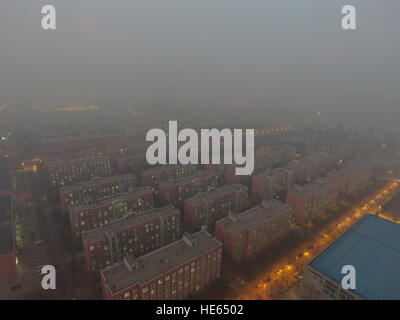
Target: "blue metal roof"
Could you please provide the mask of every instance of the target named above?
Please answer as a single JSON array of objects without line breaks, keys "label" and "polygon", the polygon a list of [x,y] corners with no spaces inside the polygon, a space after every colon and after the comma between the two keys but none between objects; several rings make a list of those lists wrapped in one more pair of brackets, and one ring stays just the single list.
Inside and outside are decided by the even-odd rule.
[{"label": "blue metal roof", "polygon": [[400,299],[400,225],[373,215],[369,214],[365,216],[310,263],[311,267],[340,284],[345,274],[340,273],[344,265],[351,265],[355,267],[356,271],[356,289],[352,291],[356,294],[366,299],[381,300],[396,300]]}]

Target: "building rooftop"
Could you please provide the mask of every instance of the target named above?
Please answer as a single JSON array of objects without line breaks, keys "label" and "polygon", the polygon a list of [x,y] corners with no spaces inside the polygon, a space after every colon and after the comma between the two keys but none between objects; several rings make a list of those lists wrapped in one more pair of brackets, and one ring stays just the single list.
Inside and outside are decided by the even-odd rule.
[{"label": "building rooftop", "polygon": [[313,162],[312,161],[323,158],[327,159],[332,157],[327,153],[325,152],[316,152],[304,157],[303,157],[299,159],[292,160],[289,164],[290,165],[300,164],[309,165]]},{"label": "building rooftop", "polygon": [[89,204],[83,204],[75,206],[70,207],[70,211],[74,212],[77,211],[85,210],[91,208],[101,207],[108,204],[112,204],[115,202],[126,200],[144,193],[152,193],[151,187],[147,186],[143,186],[145,187],[140,187],[136,188],[129,192],[122,193],[110,198],[104,199],[97,201],[93,201]]},{"label": "building rooftop", "polygon": [[56,167],[61,166],[66,164],[68,165],[72,165],[75,163],[80,163],[85,161],[102,160],[110,160],[110,158],[108,155],[100,154],[89,154],[91,155],[84,156],[80,155],[76,158],[70,159],[62,159],[53,161],[49,161],[45,164],[49,167]]},{"label": "building rooftop", "polygon": [[107,234],[111,234],[125,230],[132,226],[143,224],[156,218],[160,216],[172,216],[178,214],[180,211],[171,205],[160,208],[154,208],[144,211],[137,215],[130,214],[124,218],[111,223],[99,228],[94,229],[84,233],[83,236],[84,241],[90,243],[98,241],[103,239],[107,237]]},{"label": "building rooftop", "polygon": [[370,164],[366,162],[359,162],[357,163],[351,164],[337,170],[333,170],[328,173],[328,175],[332,175],[346,177],[353,175],[365,170],[370,169],[372,170],[373,166]]},{"label": "building rooftop", "polygon": [[178,179],[172,179],[165,181],[160,182],[159,185],[161,187],[165,187],[176,186],[186,184],[193,183],[197,181],[202,181],[209,178],[213,177],[217,177],[217,173],[212,171],[205,171],[198,173],[195,175],[182,178]]},{"label": "building rooftop", "polygon": [[73,184],[71,185],[60,187],[60,192],[63,193],[71,192],[85,188],[88,188],[96,185],[110,183],[116,181],[122,181],[126,179],[134,179],[135,177],[134,175],[130,174],[122,174],[120,175],[116,175],[104,177],[97,177],[93,178],[90,180]]},{"label": "building rooftop", "polygon": [[180,165],[182,164],[173,164],[171,165],[161,165],[144,170],[142,174],[147,174],[145,175],[151,174],[155,174],[157,173],[166,171],[180,168],[184,170],[184,166],[198,167],[194,164]]},{"label": "building rooftop", "polygon": [[259,225],[265,221],[279,214],[287,211],[291,209],[292,207],[277,200],[274,199],[270,200],[263,200],[262,204],[238,214],[231,214],[217,222],[220,225],[226,230],[236,233],[246,229],[252,228]]},{"label": "building rooftop", "polygon": [[177,267],[200,256],[210,250],[222,246],[222,243],[203,230],[194,234],[185,236],[181,239],[168,245],[135,259],[132,255],[121,262],[113,265],[101,271],[101,272],[113,293],[116,293],[136,283],[143,284],[163,274],[168,272]]},{"label": "building rooftop", "polygon": [[276,176],[282,174],[286,172],[293,172],[293,169],[288,167],[278,167],[280,168],[268,169],[256,175],[256,177],[261,178],[271,177]]},{"label": "building rooftop", "polygon": [[296,148],[294,146],[284,145],[276,145],[274,146],[264,146],[256,149],[255,152],[259,153],[263,153],[273,151],[273,152],[277,151],[286,150],[294,150],[294,152]]},{"label": "building rooftop", "polygon": [[381,153],[375,155],[371,157],[371,162],[376,165],[380,165],[382,166],[395,168],[396,170],[400,170],[400,156],[399,154]]},{"label": "building rooftop", "polygon": [[303,186],[296,186],[292,189],[290,189],[290,192],[301,195],[307,196],[311,196],[315,194],[318,194],[331,188],[335,186],[335,184],[331,182],[326,178],[319,178],[314,181]]},{"label": "building rooftop", "polygon": [[235,184],[225,185],[221,187],[213,189],[203,193],[201,193],[190,198],[184,201],[192,205],[198,204],[204,200],[208,199],[212,199],[217,197],[231,192],[235,192],[237,190],[241,190],[245,188],[247,189],[247,187],[241,184],[237,183]]},{"label": "building rooftop", "polygon": [[340,284],[343,277],[341,270],[344,265],[351,265],[355,267],[356,271],[356,289],[352,291],[359,296],[365,299],[384,300],[396,300],[400,299],[400,225],[373,215],[369,214],[364,217],[313,260],[311,261],[310,266],[316,270]]}]

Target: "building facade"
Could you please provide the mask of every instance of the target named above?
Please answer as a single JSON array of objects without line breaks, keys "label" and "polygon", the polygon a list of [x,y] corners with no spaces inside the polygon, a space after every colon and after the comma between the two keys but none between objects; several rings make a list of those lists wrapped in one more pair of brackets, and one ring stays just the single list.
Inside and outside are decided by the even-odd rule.
[{"label": "building facade", "polygon": [[183,204],[184,200],[199,194],[210,190],[210,189],[218,187],[218,176],[215,172],[209,171],[205,171],[194,176],[183,178],[183,179],[167,181],[159,183],[157,196],[162,202],[171,204],[178,208],[183,208]]},{"label": "building facade", "polygon": [[181,215],[179,210],[170,205],[162,208],[155,208],[147,210],[137,215],[129,215],[122,219],[113,222],[100,228],[95,229],[84,233],[82,237],[86,270],[90,271],[98,271],[117,262],[121,262],[124,257],[131,255],[138,257],[165,245],[178,240],[182,236]]},{"label": "building facade", "polygon": [[72,234],[76,237],[80,237],[83,232],[106,225],[119,219],[123,218],[129,214],[137,214],[153,207],[153,194],[150,187],[140,187],[128,192],[115,196],[115,197],[88,204],[69,207],[68,212]]},{"label": "building facade", "polygon": [[53,186],[63,186],[89,180],[95,177],[102,177],[110,175],[114,172],[111,163],[111,157],[104,155],[98,155],[94,156],[90,156],[76,159],[54,161],[46,163],[46,168],[48,172],[50,184]]},{"label": "building facade", "polygon": [[235,261],[243,261],[253,256],[261,250],[266,248],[288,234],[290,230],[290,225],[293,213],[292,207],[277,200],[266,200],[260,205],[238,214],[230,214],[226,217],[216,222],[215,235],[223,244],[224,255]]},{"label": "building facade", "polygon": [[259,203],[264,198],[271,199],[277,197],[281,197],[285,196],[287,191],[294,185],[294,171],[289,168],[286,167],[282,168],[269,169],[264,172],[252,177],[251,189],[251,193],[252,199],[255,203]]},{"label": "building facade", "polygon": [[9,194],[4,196],[0,196],[0,280],[5,279],[9,279],[17,274],[16,263],[15,233],[14,220],[12,214],[12,207],[11,198]]},{"label": "building facade", "polygon": [[183,217],[185,229],[192,233],[205,227],[210,233],[214,234],[215,222],[227,216],[231,212],[240,212],[249,206],[249,196],[248,187],[240,184],[233,184],[220,187],[195,196],[185,200],[184,203],[184,213]]},{"label": "building facade", "polygon": [[137,180],[135,176],[130,174],[123,175],[117,175],[106,177],[101,177],[93,178],[89,181],[81,182],[68,186],[60,187],[60,196],[61,206],[64,211],[70,206],[76,206],[102,200],[116,196],[116,195],[130,191],[137,185]]},{"label": "building facade", "polygon": [[346,166],[338,170],[333,170],[328,173],[327,178],[331,181],[339,185],[339,192],[341,196],[353,196],[362,190],[365,189],[371,180],[373,172],[373,165],[365,162],[359,162],[354,164]]},{"label": "building facade", "polygon": [[325,175],[332,167],[334,163],[333,157],[326,153],[322,152],[318,152],[310,155],[306,157],[296,160],[291,161],[287,166],[294,171],[295,183],[302,185],[309,183],[314,180],[319,176]]},{"label": "building facade", "polygon": [[283,166],[287,165],[289,161],[295,159],[296,155],[296,148],[292,146],[267,146],[262,148],[255,150],[254,158],[255,164],[255,172],[257,173],[263,170],[278,166]]},{"label": "building facade", "polygon": [[339,186],[325,178],[320,178],[304,186],[296,186],[288,191],[287,196],[286,203],[290,205],[294,208],[294,221],[300,224],[305,223],[313,219],[317,214],[322,212],[335,204],[338,198],[339,190]]},{"label": "building facade", "polygon": [[158,194],[158,185],[162,182],[172,180],[183,179],[183,178],[196,175],[197,169],[197,165],[187,164],[189,165],[171,165],[161,166],[144,170],[141,173],[141,182],[143,185],[147,185],[151,187],[156,195]]}]

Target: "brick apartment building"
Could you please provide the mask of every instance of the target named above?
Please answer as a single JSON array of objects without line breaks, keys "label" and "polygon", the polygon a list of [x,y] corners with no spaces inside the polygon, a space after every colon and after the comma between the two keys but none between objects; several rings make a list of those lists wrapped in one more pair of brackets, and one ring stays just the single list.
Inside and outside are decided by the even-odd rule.
[{"label": "brick apartment building", "polygon": [[263,199],[271,199],[277,197],[281,197],[286,196],[286,192],[294,185],[294,170],[287,167],[279,168],[269,169],[259,174],[252,177],[251,190],[251,195],[252,199],[255,203],[259,203]]},{"label": "brick apartment building", "polygon": [[172,300],[185,299],[202,290],[220,276],[221,268],[222,243],[203,230],[191,235],[184,235],[182,239],[147,254],[138,258],[130,257],[101,271],[101,275],[103,298],[109,300]]},{"label": "brick apartment building", "polygon": [[300,184],[306,184],[312,181],[319,176],[325,175],[332,167],[334,162],[332,156],[326,153],[318,152],[319,153],[314,153],[306,157],[296,160],[291,161],[288,165],[288,167],[294,170],[295,183]]},{"label": "brick apartment building", "polygon": [[170,205],[162,208],[155,208],[144,211],[137,215],[129,215],[121,219],[99,228],[83,233],[83,247],[86,269],[89,271],[98,271],[117,262],[122,261],[123,257],[130,255],[137,257],[143,255],[160,247],[164,246],[181,238],[182,233],[181,218],[181,214],[179,210]]},{"label": "brick apartment building", "polygon": [[158,188],[158,198],[163,202],[171,204],[178,208],[183,208],[183,204],[184,200],[203,192],[209,191],[209,190],[218,186],[218,176],[215,172],[209,171],[205,171],[194,176],[187,177],[182,179],[167,181],[159,183]]},{"label": "brick apartment building", "polygon": [[0,157],[0,178],[1,176],[0,183],[0,196],[7,196],[11,194],[11,175],[10,160],[6,158]]},{"label": "brick apartment building", "polygon": [[238,214],[230,214],[226,217],[216,222],[215,235],[223,244],[224,255],[236,261],[243,261],[253,256],[261,250],[271,245],[289,233],[293,210],[291,206],[274,199],[262,201],[261,205],[257,206]]},{"label": "brick apartment building", "polygon": [[339,191],[339,186],[325,178],[320,178],[304,186],[296,186],[288,191],[286,202],[294,208],[294,221],[301,224],[313,219],[316,214],[320,213],[335,204],[337,200]]},{"label": "brick apartment building", "polygon": [[204,227],[211,233],[214,234],[215,222],[227,216],[231,212],[240,212],[249,206],[249,196],[248,187],[240,184],[233,184],[220,187],[195,196],[185,200],[184,203],[184,213],[183,217],[185,229],[191,232],[197,231]]},{"label": "brick apartment building", "polygon": [[189,165],[168,165],[160,166],[144,170],[141,173],[141,184],[146,185],[151,186],[156,196],[158,192],[158,187],[159,183],[171,180],[181,179],[186,177],[193,176],[197,173],[197,165],[187,164]]},{"label": "brick apartment building", "polygon": [[205,171],[212,171],[217,173],[218,177],[222,182],[223,180],[225,165],[222,163],[218,164],[214,164],[210,163],[211,164],[204,164],[200,166],[201,169]]},{"label": "brick apartment building", "polygon": [[10,195],[4,195],[0,197],[0,280],[5,279],[15,276],[17,274],[16,263],[15,234],[14,231],[14,220],[12,216],[12,212],[11,199]]},{"label": "brick apartment building", "polygon": [[123,193],[111,198],[87,204],[69,207],[68,211],[71,229],[73,236],[80,237],[82,233],[102,226],[122,218],[130,214],[137,214],[153,207],[153,194],[150,187],[139,187],[129,192]]},{"label": "brick apartment building", "polygon": [[12,212],[12,200],[11,196],[12,192],[11,181],[10,160],[5,158],[0,158],[0,280],[9,278],[17,274],[16,263],[15,233],[14,219]]},{"label": "brick apartment building", "polygon": [[330,171],[327,176],[329,180],[339,185],[339,192],[341,196],[353,196],[360,191],[366,188],[372,177],[373,171],[373,165],[369,163],[365,162],[357,162],[359,163],[352,164],[337,170]]},{"label": "brick apartment building", "polygon": [[[254,155],[254,168],[253,175],[270,168],[278,166],[284,166],[296,157],[296,148],[291,146],[267,146],[262,148],[255,150]],[[242,183],[246,183],[249,178],[248,176],[242,176],[236,175],[236,171],[235,171],[238,166],[234,164],[229,165],[225,165],[223,173],[223,180],[224,184]]]},{"label": "brick apartment building", "polygon": [[243,175],[236,175],[236,168],[241,167],[234,164],[228,164],[223,166],[223,172],[222,177],[224,185],[225,184],[245,183],[249,180],[249,176]]},{"label": "brick apartment building", "polygon": [[135,173],[139,171],[146,166],[147,162],[146,163],[145,152],[141,153],[122,153],[117,156],[113,156],[112,159],[113,159],[113,163],[118,173],[122,174],[131,172],[135,172]]},{"label": "brick apartment building", "polygon": [[111,157],[104,155],[97,155],[93,156],[89,156],[75,159],[54,161],[46,163],[46,168],[48,172],[50,184],[54,186],[61,186],[68,185],[83,181],[89,180],[95,177],[99,177],[111,175],[114,171],[111,164]]},{"label": "brick apartment building", "polygon": [[75,206],[106,199],[131,190],[137,185],[137,180],[135,176],[130,174],[126,174],[124,175],[117,175],[105,177],[97,177],[87,181],[81,182],[67,186],[60,187],[60,196],[61,206],[64,211],[70,206]]},{"label": "brick apartment building", "polygon": [[146,150],[149,144],[148,142],[144,142],[144,143],[132,138],[135,141],[132,143],[124,143],[120,145],[109,146],[104,150],[104,154],[109,155],[111,158],[114,166],[119,174],[128,173],[137,172],[147,166],[146,155]]},{"label": "brick apartment building", "polygon": [[292,146],[266,146],[255,150],[254,156],[255,158],[255,171],[256,173],[269,168],[277,166],[283,166],[296,157],[296,148]]}]

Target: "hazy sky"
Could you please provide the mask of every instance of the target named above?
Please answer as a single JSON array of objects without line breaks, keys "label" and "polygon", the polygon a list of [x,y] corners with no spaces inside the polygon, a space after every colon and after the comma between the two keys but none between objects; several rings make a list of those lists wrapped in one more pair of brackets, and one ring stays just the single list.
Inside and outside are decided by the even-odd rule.
[{"label": "hazy sky", "polygon": [[[28,105],[60,106],[70,104],[94,104],[103,106],[124,105],[136,105],[165,102],[190,105],[191,101],[203,103],[245,101],[256,104],[279,104],[289,106],[314,106],[320,108],[345,108],[355,106],[368,110],[378,105],[383,108],[400,108],[400,0],[394,0],[191,0],[17,0],[0,0],[0,104],[10,96],[20,103]],[[341,27],[341,6],[352,3],[357,9],[357,31],[344,31]],[[44,32],[41,27],[41,7],[46,4],[53,4],[57,11],[57,30]]]}]

